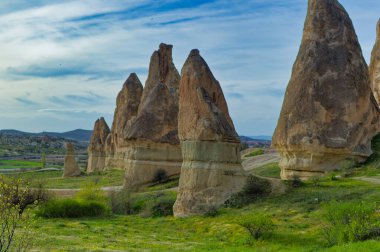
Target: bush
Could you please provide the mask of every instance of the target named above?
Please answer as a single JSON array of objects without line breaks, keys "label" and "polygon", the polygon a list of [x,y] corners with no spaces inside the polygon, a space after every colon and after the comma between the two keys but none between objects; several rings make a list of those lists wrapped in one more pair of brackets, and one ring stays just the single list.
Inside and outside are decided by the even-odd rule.
[{"label": "bush", "polygon": [[34,191],[29,188],[29,184],[19,179],[8,178],[0,176],[0,251],[26,251],[30,249],[33,235],[31,229],[32,217],[29,211],[25,211],[27,207],[35,205],[37,203],[39,195],[38,190]]},{"label": "bush", "polygon": [[156,183],[161,183],[165,182],[169,180],[169,176],[168,176],[166,171],[162,169],[159,169],[155,172],[153,182]]},{"label": "bush", "polygon": [[266,235],[271,235],[274,229],[274,225],[273,222],[271,218],[267,216],[262,214],[257,215],[243,216],[241,220],[237,223],[241,226],[245,228],[253,239],[257,240],[264,237]]},{"label": "bush", "polygon": [[150,209],[152,218],[153,217],[157,217],[168,216],[173,215],[173,206],[175,202],[176,201],[170,198],[163,198],[161,199],[157,199],[153,204]]},{"label": "bush", "polygon": [[142,204],[140,204],[134,200],[131,196],[131,192],[127,189],[123,189],[119,191],[112,191],[109,198],[109,205],[111,209],[114,214],[123,214],[127,215],[136,214],[140,212],[142,207]]},{"label": "bush", "polygon": [[74,199],[55,199],[57,200],[52,200],[41,206],[37,212],[37,216],[41,217],[50,218],[71,218],[92,217],[104,216],[109,213],[109,209],[104,203],[91,201],[86,201]]},{"label": "bush", "polygon": [[89,182],[85,184],[84,185],[76,195],[76,198],[79,200],[88,201],[101,202],[105,202],[107,201],[107,197],[105,196],[104,192],[98,184],[94,181],[95,182]]},{"label": "bush", "polygon": [[241,192],[239,192],[231,196],[224,204],[227,207],[236,208],[240,208],[253,202],[258,198],[268,195],[271,193],[271,182],[266,179],[265,179],[251,175],[247,178],[246,183]]},{"label": "bush", "polygon": [[293,176],[292,180],[290,182],[291,187],[295,188],[299,188],[300,187],[304,184],[302,180],[297,176]]},{"label": "bush", "polygon": [[209,217],[217,217],[215,216],[219,215],[219,211],[217,207],[213,206],[212,206],[208,207],[208,208],[205,213],[204,216]]},{"label": "bush", "polygon": [[374,204],[358,202],[333,202],[326,206],[323,213],[323,218],[327,223],[323,230],[323,233],[328,245],[332,245],[353,242],[362,241],[376,237],[379,237],[380,233],[380,224],[376,215],[376,207]]}]

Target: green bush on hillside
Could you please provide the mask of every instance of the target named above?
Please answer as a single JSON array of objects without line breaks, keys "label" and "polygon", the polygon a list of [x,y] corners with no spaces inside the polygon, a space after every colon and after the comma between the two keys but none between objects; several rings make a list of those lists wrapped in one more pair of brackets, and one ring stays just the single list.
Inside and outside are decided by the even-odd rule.
[{"label": "green bush on hillside", "polygon": [[47,218],[72,218],[91,217],[95,217],[104,216],[110,213],[108,206],[103,203],[91,201],[82,201],[75,199],[56,199],[52,200],[41,206],[37,212],[37,216]]},{"label": "green bush on hillside", "polygon": [[367,240],[380,236],[380,223],[376,212],[377,208],[374,204],[358,202],[332,202],[325,207],[324,212],[322,216],[327,223],[323,230],[323,234],[329,246],[333,245]]},{"label": "green bush on hillside", "polygon": [[259,214],[255,215],[243,216],[238,223],[241,226],[245,228],[253,239],[257,240],[266,236],[267,236],[271,235],[274,229],[274,224],[271,218],[270,217],[263,214]]},{"label": "green bush on hillside", "polygon": [[256,176],[250,175],[247,179],[245,184],[241,192],[239,192],[233,195],[226,201],[224,205],[227,207],[236,208],[240,208],[253,202],[258,198],[261,197],[265,196],[271,193],[271,182],[266,179],[261,178]]}]

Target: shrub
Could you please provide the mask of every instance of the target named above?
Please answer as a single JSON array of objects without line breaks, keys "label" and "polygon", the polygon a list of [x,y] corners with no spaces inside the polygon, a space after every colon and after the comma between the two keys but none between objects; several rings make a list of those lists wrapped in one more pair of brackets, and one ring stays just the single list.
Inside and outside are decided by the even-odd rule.
[{"label": "shrub", "polygon": [[109,213],[109,209],[104,203],[91,201],[86,201],[74,199],[57,199],[49,201],[40,207],[40,208],[37,212],[37,216],[41,217],[50,218],[70,218],[91,217],[95,217],[107,215]]},{"label": "shrub", "polygon": [[111,209],[114,214],[127,214],[125,215],[135,214],[139,213],[141,210],[141,205],[134,201],[129,190],[125,189],[123,189],[119,191],[112,191],[110,194],[109,200],[109,204]]},{"label": "shrub", "polygon": [[299,188],[300,187],[304,184],[302,180],[297,176],[294,175],[291,181],[290,182],[291,187],[295,188]]},{"label": "shrub", "polygon": [[256,240],[262,238],[266,235],[271,235],[274,229],[274,225],[273,222],[271,218],[267,216],[262,214],[261,214],[256,215],[243,216],[241,219],[238,223],[241,226],[247,230],[252,238]]},{"label": "shrub", "polygon": [[246,183],[241,192],[239,192],[231,196],[225,203],[225,207],[239,208],[249,204],[255,201],[257,198],[265,196],[271,193],[271,182],[266,179],[265,179],[251,175],[247,178]]},{"label": "shrub", "polygon": [[163,199],[158,199],[154,202],[150,208],[152,218],[153,217],[157,217],[168,216],[173,215],[173,206],[175,202],[176,201],[171,198],[161,198]]},{"label": "shrub", "polygon": [[29,212],[25,212],[25,209],[29,206],[35,205],[37,202],[37,194],[28,188],[29,185],[25,182],[19,179],[7,178],[0,176],[0,251],[27,251],[31,246],[31,237],[32,239],[31,225],[32,218]]},{"label": "shrub", "polygon": [[329,245],[339,244],[353,242],[362,241],[376,237],[379,237],[380,233],[380,224],[376,215],[376,208],[374,204],[358,202],[333,202],[325,207],[322,217],[327,223],[323,230],[324,237]]},{"label": "shrub", "polygon": [[88,201],[101,202],[105,202],[107,201],[107,197],[105,196],[104,192],[98,184],[94,181],[95,182],[89,182],[85,184],[84,185],[76,195],[76,198],[79,200]]},{"label": "shrub", "polygon": [[163,169],[159,169],[155,172],[153,182],[156,183],[161,183],[165,182],[169,180],[169,176],[168,176],[166,171]]},{"label": "shrub", "polygon": [[214,206],[210,206],[210,208],[209,206],[204,215],[204,216],[209,217],[216,217],[219,213],[219,212],[218,208]]}]

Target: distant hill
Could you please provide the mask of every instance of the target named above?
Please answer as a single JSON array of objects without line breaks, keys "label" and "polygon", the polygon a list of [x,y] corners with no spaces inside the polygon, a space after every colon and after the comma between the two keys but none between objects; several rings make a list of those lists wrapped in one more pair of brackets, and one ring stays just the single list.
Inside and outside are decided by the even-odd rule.
[{"label": "distant hill", "polygon": [[249,147],[260,147],[269,148],[271,144],[271,137],[267,136],[259,136],[255,137],[247,136],[240,136],[241,143],[242,142],[243,142],[247,143]]},{"label": "distant hill", "polygon": [[55,132],[50,132],[32,133],[9,129],[3,129],[5,130],[0,130],[0,134],[4,136],[6,136],[13,137],[11,136],[20,137],[33,137],[44,136],[61,138],[70,140],[74,140],[80,142],[89,142],[93,131],[89,130],[77,129],[75,130],[61,133]]}]

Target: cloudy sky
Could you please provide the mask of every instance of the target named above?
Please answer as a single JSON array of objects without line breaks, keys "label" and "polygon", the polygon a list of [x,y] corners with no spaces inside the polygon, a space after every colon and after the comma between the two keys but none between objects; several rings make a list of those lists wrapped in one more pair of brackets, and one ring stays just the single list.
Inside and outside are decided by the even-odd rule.
[{"label": "cloudy sky", "polygon": [[[174,44],[173,55],[176,67],[180,70],[190,50],[198,48],[222,86],[234,121],[239,134],[250,135],[269,135],[273,133],[282,103],[283,96],[300,43],[307,4],[305,0],[112,0],[0,0],[0,129],[15,129],[34,132],[43,131],[66,131],[78,128],[91,129],[95,120],[102,115],[111,125],[115,103],[115,98],[129,72],[136,72],[141,80],[145,82],[150,55],[157,49],[160,42]],[[368,63],[375,36],[375,25],[380,15],[380,0],[341,0],[352,18],[361,43],[364,55]]]}]

